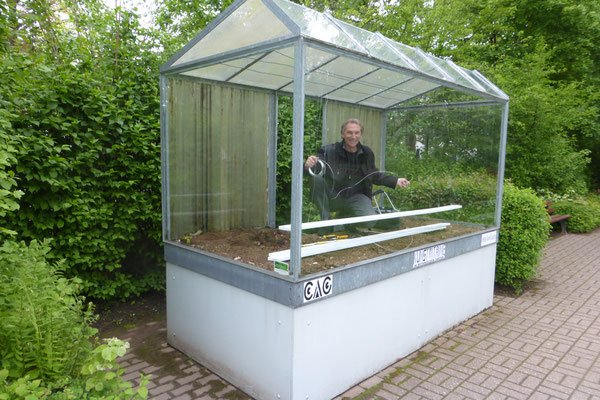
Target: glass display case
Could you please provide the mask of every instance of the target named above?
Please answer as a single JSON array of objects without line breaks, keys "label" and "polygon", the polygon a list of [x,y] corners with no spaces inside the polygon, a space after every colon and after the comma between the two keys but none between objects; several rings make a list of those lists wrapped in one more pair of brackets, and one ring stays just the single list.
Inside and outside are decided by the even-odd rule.
[{"label": "glass display case", "polygon": [[[355,294],[375,283],[382,286],[406,274],[405,280],[433,272],[424,268],[439,262],[450,262],[441,276],[451,271],[455,279],[484,287],[473,298],[449,299],[443,290],[421,299],[438,305],[440,316],[449,305],[462,304],[462,310],[452,318],[441,317],[415,339],[406,341],[408,348],[491,305],[496,244],[500,218],[509,97],[481,74],[387,38],[286,0],[237,0],[161,68],[161,114],[163,186],[163,227],[168,284],[170,342],[205,361],[217,356],[194,353],[201,345],[182,331],[205,330],[188,322],[197,314],[181,312],[195,302],[214,304],[220,296],[206,298],[190,282],[211,292],[205,285],[229,285],[244,305],[250,304],[244,292],[284,307],[291,316],[327,298]],[[345,148],[343,124],[349,120],[360,129],[359,158],[352,160],[357,176],[337,164],[335,152]],[[366,194],[369,204],[361,203],[361,213],[337,205],[348,204],[354,194]],[[231,371],[229,362],[244,363],[231,353],[231,360],[215,362],[215,370]],[[202,315],[213,315],[205,324],[219,325],[223,319],[206,305]],[[317,164],[309,169],[305,164],[310,156],[321,155]],[[202,340],[209,342],[223,331],[207,331]],[[330,358],[342,364],[348,361],[338,350]],[[229,321],[229,328],[248,329],[246,324]],[[333,394],[345,381],[318,393]],[[356,378],[372,365],[347,374]],[[398,329],[410,320],[396,322],[390,329]],[[298,397],[297,386],[285,398]],[[332,209],[322,211],[324,197]],[[225,354],[224,344],[211,344]],[[257,386],[269,387],[271,377]],[[256,388],[258,377],[246,386]]]}]

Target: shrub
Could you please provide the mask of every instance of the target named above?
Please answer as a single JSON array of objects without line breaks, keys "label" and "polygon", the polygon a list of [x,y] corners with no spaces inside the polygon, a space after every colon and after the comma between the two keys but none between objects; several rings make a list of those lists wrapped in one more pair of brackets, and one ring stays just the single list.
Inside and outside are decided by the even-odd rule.
[{"label": "shrub", "polygon": [[[158,94],[154,76],[147,75],[112,81],[109,76],[94,75],[81,64],[51,65],[41,58],[12,55],[0,60],[0,111],[0,130],[0,143],[5,150],[0,155],[0,178],[7,176],[9,180],[2,180],[0,196],[6,195],[4,205],[0,201],[0,226],[18,234],[20,239],[28,241],[52,238],[50,257],[67,260],[64,269],[67,276],[80,278],[83,291],[96,298],[127,298],[151,289],[163,289],[164,273],[161,248],[160,165]],[[3,212],[8,207],[13,210],[19,205],[19,212]]]},{"label": "shrub", "polygon": [[600,198],[595,195],[589,195],[587,196],[581,196],[574,199],[564,199],[552,202],[552,206],[555,214],[567,214],[573,216],[567,222],[567,231],[578,233],[588,232],[600,226]]},{"label": "shrub", "polygon": [[521,189],[507,182],[504,187],[501,225],[497,249],[496,270],[495,281],[500,284],[514,288],[516,292],[520,292],[523,282],[535,276],[541,259],[542,251],[546,244],[550,228],[549,217],[545,209],[545,202],[530,189]]},{"label": "shrub", "polygon": [[[128,345],[116,339],[94,348],[92,339],[98,331],[90,326],[94,319],[92,304],[86,305],[78,292],[82,280],[65,278],[62,274],[62,264],[49,264],[46,259],[49,249],[48,243],[31,242],[29,246],[24,243],[6,241],[0,248],[0,384],[0,399],[25,398],[56,398],[60,399],[111,398],[113,392],[117,393],[132,386],[117,379],[119,372],[115,359],[124,353]],[[146,393],[142,388],[140,395]]]},{"label": "shrub", "polygon": [[[10,120],[11,114],[6,110],[0,107],[0,219],[4,217],[9,213],[19,208],[18,199],[24,194],[20,190],[16,190],[16,181],[14,177],[15,174],[13,168],[17,160],[16,156],[17,152],[16,148],[12,145],[10,137],[8,133],[11,127]],[[13,235],[17,232],[7,229],[0,225],[0,235]]]},{"label": "shrub", "polygon": [[496,178],[484,172],[470,172],[456,173],[444,173],[437,175],[418,177],[413,178],[411,185],[404,189],[388,192],[396,207],[403,210],[435,207],[453,204],[461,204],[464,208],[446,213],[435,214],[436,217],[460,221],[490,225],[494,224],[494,211],[496,188]]}]

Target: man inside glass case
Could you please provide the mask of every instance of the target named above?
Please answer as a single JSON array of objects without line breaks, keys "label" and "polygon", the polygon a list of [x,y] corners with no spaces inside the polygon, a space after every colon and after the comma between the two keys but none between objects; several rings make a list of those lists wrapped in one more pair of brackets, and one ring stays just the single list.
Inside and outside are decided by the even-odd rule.
[{"label": "man inside glass case", "polygon": [[[391,188],[403,188],[411,184],[407,179],[398,177],[379,171],[375,166],[375,157],[373,151],[368,147],[360,143],[364,129],[362,124],[358,119],[352,118],[343,123],[341,129],[341,141],[324,146],[319,151],[317,156],[312,155],[307,158],[304,167],[312,176],[312,200],[319,208],[322,220],[329,220],[332,212],[337,212],[336,218],[371,215],[376,214],[372,204],[372,184],[379,185]],[[360,225],[370,229],[375,225],[374,221]],[[320,234],[328,233],[321,229]]]}]

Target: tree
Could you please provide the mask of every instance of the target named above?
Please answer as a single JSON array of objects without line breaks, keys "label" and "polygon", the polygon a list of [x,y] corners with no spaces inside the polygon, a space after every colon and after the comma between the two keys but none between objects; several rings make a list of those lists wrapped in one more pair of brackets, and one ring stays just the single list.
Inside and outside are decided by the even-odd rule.
[{"label": "tree", "polygon": [[[600,55],[600,46],[595,38],[599,37],[600,15],[597,2],[568,0],[515,2],[507,0],[460,0],[451,2],[406,1],[378,7],[362,7],[366,17],[357,22],[370,30],[379,30],[386,35],[403,43],[419,47],[438,56],[450,58],[460,65],[477,69],[487,76],[511,97],[507,162],[507,175],[518,185],[549,189],[563,193],[570,190],[585,191],[586,169],[590,155],[594,158],[586,173],[594,177],[597,185],[599,181],[599,153],[591,154],[589,150],[600,148],[600,129],[597,104],[599,95],[597,60]],[[337,12],[340,18],[355,18],[353,7],[349,13]]]}]

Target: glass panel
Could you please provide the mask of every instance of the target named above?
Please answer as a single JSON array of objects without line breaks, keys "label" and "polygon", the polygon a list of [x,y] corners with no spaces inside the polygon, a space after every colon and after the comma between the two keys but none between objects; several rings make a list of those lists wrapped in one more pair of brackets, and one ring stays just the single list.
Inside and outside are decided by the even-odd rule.
[{"label": "glass panel", "polygon": [[173,66],[196,60],[270,40],[290,34],[290,30],[259,0],[248,0],[226,18],[175,62]]},{"label": "glass panel", "polygon": [[474,80],[478,83],[485,88],[488,93],[493,95],[498,96],[498,95],[504,97],[506,96],[501,90],[489,82],[484,79],[481,79],[478,75],[471,71],[466,69],[459,66],[459,68],[467,74]]},{"label": "glass panel", "polygon": [[378,69],[376,66],[347,57],[338,57],[333,61],[325,65],[318,69],[317,73],[329,76],[340,77],[345,80],[348,81],[364,76],[368,72]]},{"label": "glass panel", "polygon": [[444,238],[450,237],[483,229],[494,225],[494,214],[496,205],[497,169],[501,114],[501,106],[474,106],[451,108],[447,107],[406,109],[402,111],[390,112],[388,116],[386,147],[386,168],[400,171],[411,180],[411,185],[403,191],[390,192],[389,196],[396,206],[402,209],[413,210],[457,204],[463,208],[434,215],[418,217],[423,220],[443,220],[452,224],[445,230]]},{"label": "glass panel", "polygon": [[334,100],[346,102],[360,102],[361,105],[371,105],[380,108],[387,108],[439,86],[438,85],[418,79],[408,79],[398,86],[391,88],[366,99],[365,98],[377,92],[372,85],[368,85],[359,81],[349,84],[328,95],[327,98]]},{"label": "glass panel", "polygon": [[168,140],[169,217],[170,222],[168,239],[231,258],[236,257],[230,248],[218,250],[216,243],[226,243],[227,239],[246,229],[267,224],[267,155],[269,131],[269,95],[259,92],[221,87],[185,80],[171,78],[168,82]]},{"label": "glass panel", "polygon": [[[379,166],[382,135],[382,112],[368,108],[329,101],[326,108],[326,123],[325,139],[318,135],[305,135],[305,159],[312,155],[318,155],[323,164],[319,164],[313,169],[314,177],[309,173],[305,174],[305,193],[303,205],[303,222],[329,223],[333,224],[303,230],[304,252],[317,250],[319,246],[352,244],[354,240],[369,234],[363,225],[335,222],[341,219],[353,216],[350,204],[361,209],[373,210],[370,198],[362,193],[369,190],[371,179],[362,169],[368,167],[373,171]],[[302,258],[302,276],[316,273],[378,256],[367,246],[358,246],[338,251],[330,250]],[[347,128],[361,133],[359,144],[346,138],[347,143],[356,145],[360,150],[355,153],[358,157],[355,165],[339,154],[347,154],[342,146],[341,127],[350,118],[354,118],[361,122],[363,127],[362,132],[357,124],[350,123]],[[316,127],[320,127],[321,121],[311,123]]]},{"label": "glass panel", "polygon": [[466,78],[464,77],[449,64],[446,60],[440,59],[436,59],[437,64],[441,66],[447,74],[451,76],[454,81],[466,87],[471,88],[477,91],[481,92],[483,90],[479,88]]},{"label": "glass panel", "polygon": [[[480,231],[494,224],[497,176],[498,145],[500,130],[501,106],[496,106],[405,110],[388,113],[384,155],[381,152],[383,114],[376,110],[329,101],[327,105],[325,146],[316,152],[324,164],[317,164],[313,170],[314,176],[306,174],[303,208],[303,220],[305,224],[312,223],[303,232],[303,254],[310,253],[302,258],[302,275],[312,274]],[[340,124],[351,117],[360,119],[363,127],[355,162],[340,143]],[[313,154],[314,149],[322,146],[323,140],[317,135],[306,135],[305,144],[310,150],[305,151],[305,158]],[[406,188],[392,188],[399,177],[411,180],[411,185]],[[405,211],[414,211],[415,215],[391,218],[392,214]],[[343,220],[361,215],[370,221]],[[366,174],[355,167],[369,164]],[[363,159],[364,154],[373,154],[370,162]],[[366,195],[362,192],[377,193],[371,200]],[[376,170],[385,156],[385,167]]]},{"label": "glass panel", "polygon": [[293,47],[276,50],[267,55],[254,64],[245,69],[239,74],[234,77],[230,82],[270,89],[277,89],[293,80],[294,66],[294,51]]},{"label": "glass panel", "polygon": [[[357,61],[346,57],[338,57],[325,64],[312,72],[308,73],[306,82],[307,94],[319,97],[324,96],[331,97],[330,92],[337,93],[333,96],[337,98],[344,95],[337,95],[338,90],[343,90],[344,87],[353,81],[362,77],[371,72],[378,70],[375,66]],[[360,94],[352,98],[355,100],[361,98]],[[309,47],[308,55],[312,54],[313,49]]]},{"label": "glass panel", "polygon": [[297,24],[301,27],[303,33],[315,39],[340,47],[363,53],[365,52],[340,29],[326,17],[321,13],[294,3],[284,1],[274,0],[277,5]]},{"label": "glass panel", "polygon": [[306,69],[308,73],[310,73],[340,58],[340,56],[309,46],[306,46]]},{"label": "glass panel", "polygon": [[414,64],[418,66],[419,71],[423,72],[429,75],[442,79],[444,79],[444,75],[440,72],[424,57],[419,53],[416,49],[406,45],[390,40],[396,49],[412,60]]},{"label": "glass panel", "polygon": [[344,22],[338,21],[346,31],[352,35],[365,47],[372,56],[405,68],[414,69],[414,68],[393,51],[390,46],[376,34],[359,28]]},{"label": "glass panel", "polygon": [[[388,99],[385,103],[392,103],[394,100],[394,96],[398,94],[398,91],[391,91],[391,89],[400,85],[410,79],[408,75],[384,69],[380,69],[347,86],[346,89],[363,94],[357,101],[365,105],[370,99],[382,97]],[[404,97],[397,97],[396,102],[401,101]]]},{"label": "glass panel", "polygon": [[364,91],[362,87],[354,87],[357,85],[348,85],[343,87],[328,95],[327,98],[331,99],[344,102],[355,103],[370,93]]},{"label": "glass panel", "polygon": [[382,90],[386,90],[410,79],[412,75],[405,74],[400,72],[382,69],[359,80],[365,85],[372,87],[374,93]]},{"label": "glass panel", "polygon": [[182,75],[192,76],[212,80],[225,81],[230,77],[237,73],[260,57],[262,55],[257,55],[233,60],[222,63],[200,68],[182,73]]},{"label": "glass panel", "polygon": [[422,80],[423,79],[411,79],[402,83],[401,85],[391,89],[387,92],[382,94],[379,98],[379,100],[384,102],[387,107],[391,107],[399,103],[420,95],[438,87],[438,84]]}]

